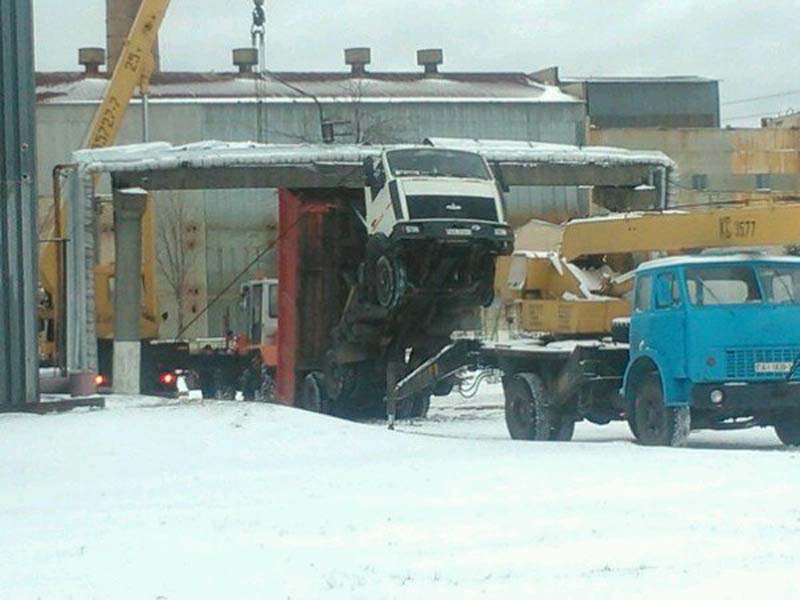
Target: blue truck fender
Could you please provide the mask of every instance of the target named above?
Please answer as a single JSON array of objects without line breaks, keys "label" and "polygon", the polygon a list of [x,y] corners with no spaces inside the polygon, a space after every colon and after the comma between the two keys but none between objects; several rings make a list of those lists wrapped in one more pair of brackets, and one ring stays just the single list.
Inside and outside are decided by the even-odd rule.
[{"label": "blue truck fender", "polygon": [[689,395],[687,389],[688,381],[682,378],[670,377],[666,375],[669,371],[664,360],[660,357],[658,352],[650,350],[644,350],[636,354],[636,358],[627,366],[623,381],[623,387],[621,391],[626,404],[632,398],[633,388],[640,374],[656,370],[660,379],[664,401],[667,406],[684,406],[689,404]]}]

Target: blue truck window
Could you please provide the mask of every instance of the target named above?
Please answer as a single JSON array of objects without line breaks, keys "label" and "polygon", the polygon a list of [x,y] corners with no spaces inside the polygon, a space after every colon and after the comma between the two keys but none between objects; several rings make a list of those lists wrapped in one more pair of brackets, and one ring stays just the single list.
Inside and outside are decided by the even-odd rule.
[{"label": "blue truck window", "polygon": [[763,301],[754,269],[749,266],[737,265],[735,266],[716,266],[696,268],[688,268],[686,272],[687,287],[691,304],[695,306],[705,306],[743,304]]},{"label": "blue truck window", "polygon": [[657,275],[656,284],[656,308],[663,309],[672,308],[681,304],[680,290],[678,285],[678,281],[672,272],[668,272]]},{"label": "blue truck window", "polygon": [[651,307],[652,293],[652,278],[648,275],[639,278],[637,285],[636,292],[635,310],[638,312],[643,312],[649,310]]},{"label": "blue truck window", "polygon": [[759,267],[758,274],[762,284],[762,288],[767,302],[777,304],[796,304],[800,303],[800,268],[793,266],[773,265]]}]

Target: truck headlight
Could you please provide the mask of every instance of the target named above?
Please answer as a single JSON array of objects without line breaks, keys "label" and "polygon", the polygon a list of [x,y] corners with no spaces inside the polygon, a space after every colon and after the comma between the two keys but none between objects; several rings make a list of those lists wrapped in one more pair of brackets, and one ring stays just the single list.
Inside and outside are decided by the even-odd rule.
[{"label": "truck headlight", "polygon": [[408,234],[419,234],[421,231],[420,227],[415,225],[406,225],[405,228],[405,232]]},{"label": "truck headlight", "polygon": [[509,235],[508,230],[501,228],[496,228],[494,231],[495,235],[499,237],[505,237]]},{"label": "truck headlight", "polygon": [[716,405],[720,405],[724,400],[724,395],[723,391],[719,390],[715,390],[711,392],[710,397],[711,402]]}]

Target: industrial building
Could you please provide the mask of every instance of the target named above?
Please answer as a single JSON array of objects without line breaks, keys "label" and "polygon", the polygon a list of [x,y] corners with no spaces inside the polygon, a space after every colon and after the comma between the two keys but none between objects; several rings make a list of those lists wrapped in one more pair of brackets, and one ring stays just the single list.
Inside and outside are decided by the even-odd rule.
[{"label": "industrial building", "polygon": [[639,77],[561,77],[558,66],[532,73],[533,78],[543,83],[560,87],[563,91],[585,101],[592,127],[601,128],[650,128],[654,127],[675,128],[715,128],[720,126],[720,104],[719,81],[697,76]]},{"label": "industrial building", "polygon": [[686,206],[735,201],[756,197],[780,197],[800,192],[800,132],[796,128],[800,123],[796,114],[773,119],[765,119],[762,128],[720,128],[720,101],[718,81],[701,77],[561,77],[557,66],[531,74],[537,81],[558,86],[564,91],[585,101],[588,121],[587,144],[663,151],[678,163],[682,181],[678,199],[679,204]]},{"label": "industrial building", "polygon": [[[441,69],[445,55],[439,50],[419,51],[416,71],[386,73],[371,69],[372,51],[358,47],[344,52],[347,71],[335,72],[257,73],[257,54],[248,48],[233,52],[237,71],[228,73],[155,73],[150,88],[146,123],[141,99],[134,101],[117,141],[121,144],[139,143],[148,138],[180,145],[206,140],[251,141],[266,143],[314,143],[330,135],[337,142],[384,143],[419,143],[427,137],[449,137],[538,141],[580,145],[586,143],[585,103],[553,86],[542,84],[523,73],[449,73]],[[203,251],[196,252],[193,279],[184,295],[185,311],[192,316],[225,288],[275,235],[277,218],[276,192],[237,192],[236,208],[224,192],[200,192],[187,203],[194,241]],[[55,164],[70,162],[102,97],[109,76],[101,68],[102,50],[82,50],[83,72],[38,73],[37,80],[40,197],[45,207],[52,193],[51,170]],[[574,188],[531,188],[514,191],[509,197],[510,220],[518,226],[536,215],[556,221],[587,211],[586,197]],[[238,293],[235,286],[200,319],[190,335],[222,335],[230,318],[235,318]],[[161,303],[169,317],[163,331],[174,329],[175,297],[160,285]],[[268,275],[276,274],[275,256],[271,253],[257,269]],[[110,218],[105,220],[105,234],[110,233]]]}]

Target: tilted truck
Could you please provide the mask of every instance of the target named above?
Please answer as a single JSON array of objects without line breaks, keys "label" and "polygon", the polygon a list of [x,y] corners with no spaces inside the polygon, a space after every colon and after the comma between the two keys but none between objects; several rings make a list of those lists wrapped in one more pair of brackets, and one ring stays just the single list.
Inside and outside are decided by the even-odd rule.
[{"label": "tilted truck", "polygon": [[[365,189],[362,197],[363,209],[340,211],[338,243],[349,248],[344,259],[333,268],[335,279],[348,282],[347,300],[339,311],[321,370],[308,373],[300,389],[299,406],[310,410],[347,417],[386,416],[385,397],[399,379],[447,346],[453,331],[478,324],[478,309],[493,300],[496,260],[513,252],[514,234],[506,220],[504,195],[491,168],[480,153],[419,145],[380,153],[380,157],[365,162]],[[447,394],[452,387],[445,381],[439,387],[407,397],[396,412],[399,417],[418,417],[426,415],[432,394]],[[345,244],[341,230],[347,231],[352,241]]]},{"label": "tilted truck", "polygon": [[[800,237],[800,203],[777,203],[697,212],[642,213],[576,221],[566,226],[560,253],[521,253],[513,258],[508,279],[508,298],[515,303],[519,327],[531,336],[506,343],[456,342],[402,380],[394,390],[395,401],[435,386],[466,369],[496,369],[502,372],[507,427],[514,440],[570,440],[576,423],[585,420],[601,425],[625,419],[638,440],[645,445],[679,446],[685,444],[691,430],[772,427],[786,445],[800,443],[800,259],[763,253],[685,255],[689,250],[761,247],[795,243]],[[633,253],[676,252],[682,255],[643,262],[634,272],[618,276],[610,266],[628,262]]]}]

